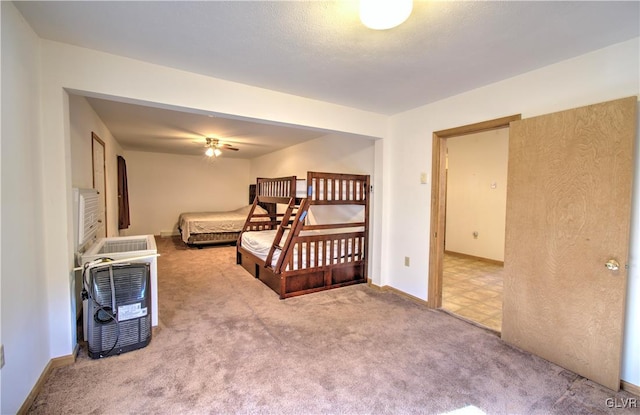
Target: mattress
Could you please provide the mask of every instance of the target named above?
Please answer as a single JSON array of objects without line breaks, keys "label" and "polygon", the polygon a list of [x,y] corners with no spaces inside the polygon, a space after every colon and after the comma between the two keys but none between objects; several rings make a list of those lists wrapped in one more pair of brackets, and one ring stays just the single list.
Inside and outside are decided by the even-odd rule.
[{"label": "mattress", "polygon": [[[244,232],[241,237],[241,246],[251,253],[264,261],[266,258],[273,243],[277,230],[269,230],[250,232]],[[286,230],[282,240],[285,240],[288,233]],[[274,260],[277,261],[276,254],[274,254]],[[279,256],[279,251],[278,249],[277,256]]]},{"label": "mattress", "polygon": [[296,182],[296,198],[306,198],[308,194],[307,183],[308,182],[304,179],[297,179]]},{"label": "mattress", "polygon": [[[248,205],[233,211],[221,212],[189,212],[180,214],[179,219],[178,226],[181,232],[182,239],[185,243],[189,243],[189,237],[194,234],[217,233],[240,232],[245,224],[248,215],[252,205]],[[267,214],[266,210],[259,206],[256,206],[255,214]]]},{"label": "mattress", "polygon": [[[244,232],[241,236],[241,246],[249,252],[264,261],[266,260],[276,235],[277,230],[266,230],[264,231]],[[319,246],[318,261],[320,264],[324,263],[323,258],[331,256],[333,260],[347,256],[358,254],[360,247],[354,248],[351,243],[346,244],[332,244],[332,254],[330,246]],[[321,235],[345,233],[362,231],[363,227],[356,227],[352,228],[341,228],[322,230],[312,230],[300,232],[300,236]],[[308,244],[303,244],[302,261],[306,263],[311,267],[316,266],[315,249],[315,241]],[[272,268],[276,266],[281,250],[277,249],[274,253],[271,264]],[[299,269],[298,262],[298,252],[296,247],[293,253],[294,264],[293,265],[293,270]],[[282,242],[283,244],[288,234],[288,230],[283,233]],[[307,245],[309,245],[310,255],[309,261],[306,260],[307,256]]]}]

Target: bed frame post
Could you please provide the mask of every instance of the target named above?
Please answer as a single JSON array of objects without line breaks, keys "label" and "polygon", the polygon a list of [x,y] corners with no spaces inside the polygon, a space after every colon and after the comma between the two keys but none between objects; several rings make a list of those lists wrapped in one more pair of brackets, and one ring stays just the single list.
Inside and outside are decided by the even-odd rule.
[{"label": "bed frame post", "polygon": [[368,260],[370,247],[369,246],[370,239],[369,238],[369,223],[370,203],[371,193],[370,176],[367,174],[365,182],[365,187],[366,188],[362,189],[365,200],[365,213],[364,243],[366,248],[363,252],[364,258],[364,275],[365,281],[368,281],[368,272],[369,264]]}]

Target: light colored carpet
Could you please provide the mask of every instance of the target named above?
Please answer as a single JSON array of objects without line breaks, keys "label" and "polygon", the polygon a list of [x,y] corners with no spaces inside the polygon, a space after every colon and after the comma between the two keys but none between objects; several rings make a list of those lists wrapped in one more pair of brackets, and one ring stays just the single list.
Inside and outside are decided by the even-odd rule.
[{"label": "light colored carpet", "polygon": [[177,238],[158,238],[160,326],[147,348],[98,360],[89,359],[83,348],[75,365],[55,369],[29,411],[34,414],[197,414],[222,413],[333,414],[437,414],[472,406],[488,414],[524,414],[571,413],[576,414],[625,413],[620,409],[607,408],[607,399],[620,401],[634,396],[621,391],[617,394],[539,358],[506,345],[496,335],[438,311],[432,311],[394,293],[381,291],[362,284],[280,301],[275,293],[235,264],[235,247],[188,248]]}]

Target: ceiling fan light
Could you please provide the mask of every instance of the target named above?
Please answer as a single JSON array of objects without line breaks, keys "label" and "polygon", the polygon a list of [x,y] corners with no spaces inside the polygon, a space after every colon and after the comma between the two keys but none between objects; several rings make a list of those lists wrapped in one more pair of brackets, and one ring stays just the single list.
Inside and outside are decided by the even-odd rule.
[{"label": "ceiling fan light", "polygon": [[213,156],[215,152],[213,148],[210,147],[206,149],[205,154],[206,156],[211,157]]},{"label": "ceiling fan light", "polygon": [[222,151],[220,149],[216,148],[212,150],[214,151],[212,152],[215,157],[219,157],[222,153]]},{"label": "ceiling fan light", "polygon": [[386,30],[397,26],[404,22],[408,18],[412,11],[413,5],[413,0],[360,0],[360,19],[363,24],[371,29],[380,30]]}]

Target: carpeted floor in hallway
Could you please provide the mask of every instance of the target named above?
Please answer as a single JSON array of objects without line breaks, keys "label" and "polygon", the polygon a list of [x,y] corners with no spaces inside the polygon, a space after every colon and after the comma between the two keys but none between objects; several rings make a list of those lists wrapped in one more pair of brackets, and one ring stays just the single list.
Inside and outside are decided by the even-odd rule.
[{"label": "carpeted floor in hallway", "polygon": [[280,301],[275,293],[235,264],[235,246],[213,246],[202,249],[188,248],[177,238],[158,238],[159,325],[148,347],[117,356],[92,361],[83,348],[75,364],[54,370],[30,409],[31,414],[206,414],[214,413],[333,414],[440,414],[468,407],[489,414],[580,414],[631,413],[632,409],[609,408],[612,403],[635,397],[625,392],[615,393],[544,360],[506,345],[493,333],[394,294],[362,284]]}]

